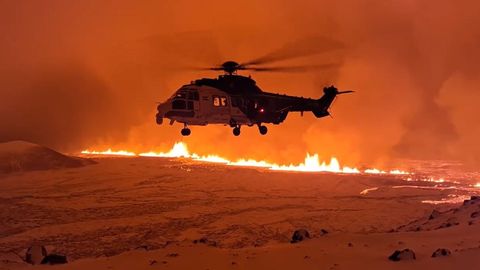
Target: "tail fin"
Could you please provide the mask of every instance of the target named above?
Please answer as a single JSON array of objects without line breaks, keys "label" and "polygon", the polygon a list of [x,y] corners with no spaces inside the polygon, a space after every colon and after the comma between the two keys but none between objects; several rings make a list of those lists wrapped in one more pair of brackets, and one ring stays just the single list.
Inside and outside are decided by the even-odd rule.
[{"label": "tail fin", "polygon": [[355,92],[350,90],[346,91],[338,91],[338,89],[332,85],[333,86],[325,87],[324,90],[324,94],[318,101],[318,103],[319,107],[312,111],[317,118],[324,117],[330,115],[329,111],[328,110],[332,103],[335,99],[337,95],[342,94],[350,93]]}]

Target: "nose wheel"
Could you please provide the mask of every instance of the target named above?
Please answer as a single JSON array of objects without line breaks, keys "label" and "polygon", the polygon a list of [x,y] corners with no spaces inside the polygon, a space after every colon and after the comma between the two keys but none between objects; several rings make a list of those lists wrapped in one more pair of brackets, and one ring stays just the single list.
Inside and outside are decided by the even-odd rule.
[{"label": "nose wheel", "polygon": [[240,127],[241,126],[237,126],[233,128],[233,135],[235,136],[239,136],[241,132]]},{"label": "nose wheel", "polygon": [[191,134],[191,130],[188,128],[183,128],[181,131],[181,135],[184,136],[189,136]]},{"label": "nose wheel", "polygon": [[266,126],[262,125],[260,125],[258,126],[260,134],[263,135],[267,134],[268,130]]},{"label": "nose wheel", "polygon": [[188,128],[186,124],[185,124],[183,129],[181,131],[181,135],[184,136],[189,136],[191,134],[191,130]]}]

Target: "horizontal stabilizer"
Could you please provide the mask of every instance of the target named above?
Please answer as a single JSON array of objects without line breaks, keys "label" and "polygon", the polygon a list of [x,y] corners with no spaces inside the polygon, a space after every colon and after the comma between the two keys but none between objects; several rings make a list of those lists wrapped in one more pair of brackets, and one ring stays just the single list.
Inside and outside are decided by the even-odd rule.
[{"label": "horizontal stabilizer", "polygon": [[351,90],[347,90],[345,91],[340,91],[336,94],[342,94],[352,93],[356,92]]}]

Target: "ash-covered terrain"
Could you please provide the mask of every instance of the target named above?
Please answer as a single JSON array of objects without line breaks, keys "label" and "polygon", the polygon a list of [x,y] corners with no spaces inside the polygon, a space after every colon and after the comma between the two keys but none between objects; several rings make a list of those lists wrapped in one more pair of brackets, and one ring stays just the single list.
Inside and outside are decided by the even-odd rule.
[{"label": "ash-covered terrain", "polygon": [[12,141],[8,142],[0,143],[0,174],[20,172],[25,171],[46,170],[62,168],[71,168],[80,167],[95,163],[92,160],[83,158],[69,156],[65,155],[46,147],[23,141]]},{"label": "ash-covered terrain", "polygon": [[[0,269],[14,269],[30,266],[24,261],[27,248],[37,245],[44,246],[49,253],[66,255],[69,263],[62,266],[74,269],[133,269],[149,269],[153,267],[175,269],[222,269],[235,267],[242,269],[353,269],[382,269],[394,267],[420,270],[440,263],[430,256],[440,247],[452,252],[439,264],[440,269],[456,269],[459,258],[467,265],[480,253],[479,202],[475,197],[463,205],[461,198],[479,194],[471,184],[419,181],[411,177],[388,175],[358,175],[323,173],[282,172],[258,168],[232,167],[183,159],[137,157],[97,157],[93,165],[11,172],[0,175]],[[398,253],[399,262],[387,258],[396,251],[403,252],[406,248],[415,252],[415,261],[409,253]],[[301,230],[301,240],[291,238],[296,230]]]}]

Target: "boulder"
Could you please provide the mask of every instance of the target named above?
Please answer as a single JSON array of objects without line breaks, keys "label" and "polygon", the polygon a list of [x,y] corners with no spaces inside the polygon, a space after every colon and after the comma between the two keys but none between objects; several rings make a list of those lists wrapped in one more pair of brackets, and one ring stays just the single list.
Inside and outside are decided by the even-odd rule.
[{"label": "boulder", "polygon": [[305,229],[301,229],[294,231],[294,234],[293,232],[291,243],[295,243],[300,242],[302,241],[310,238],[310,236],[309,232]]},{"label": "boulder", "polygon": [[447,249],[443,248],[440,248],[438,249],[434,252],[433,253],[431,257],[442,257],[449,256],[451,255],[451,251]]},{"label": "boulder", "polygon": [[397,250],[392,253],[388,258],[389,260],[394,261],[402,261],[415,260],[416,258],[415,253],[410,249],[404,249],[402,250]]},{"label": "boulder", "polygon": [[33,245],[28,248],[26,253],[25,260],[27,263],[35,265],[36,264],[40,264],[47,255],[47,251],[45,247],[41,245]]},{"label": "boulder", "polygon": [[66,264],[68,261],[66,256],[64,255],[52,254],[48,254],[41,262],[41,264],[48,264],[52,265],[61,264]]},{"label": "boulder", "polygon": [[472,197],[468,200],[464,200],[463,204],[464,206],[468,205],[472,205],[475,204],[480,203],[480,196],[470,196]]}]

